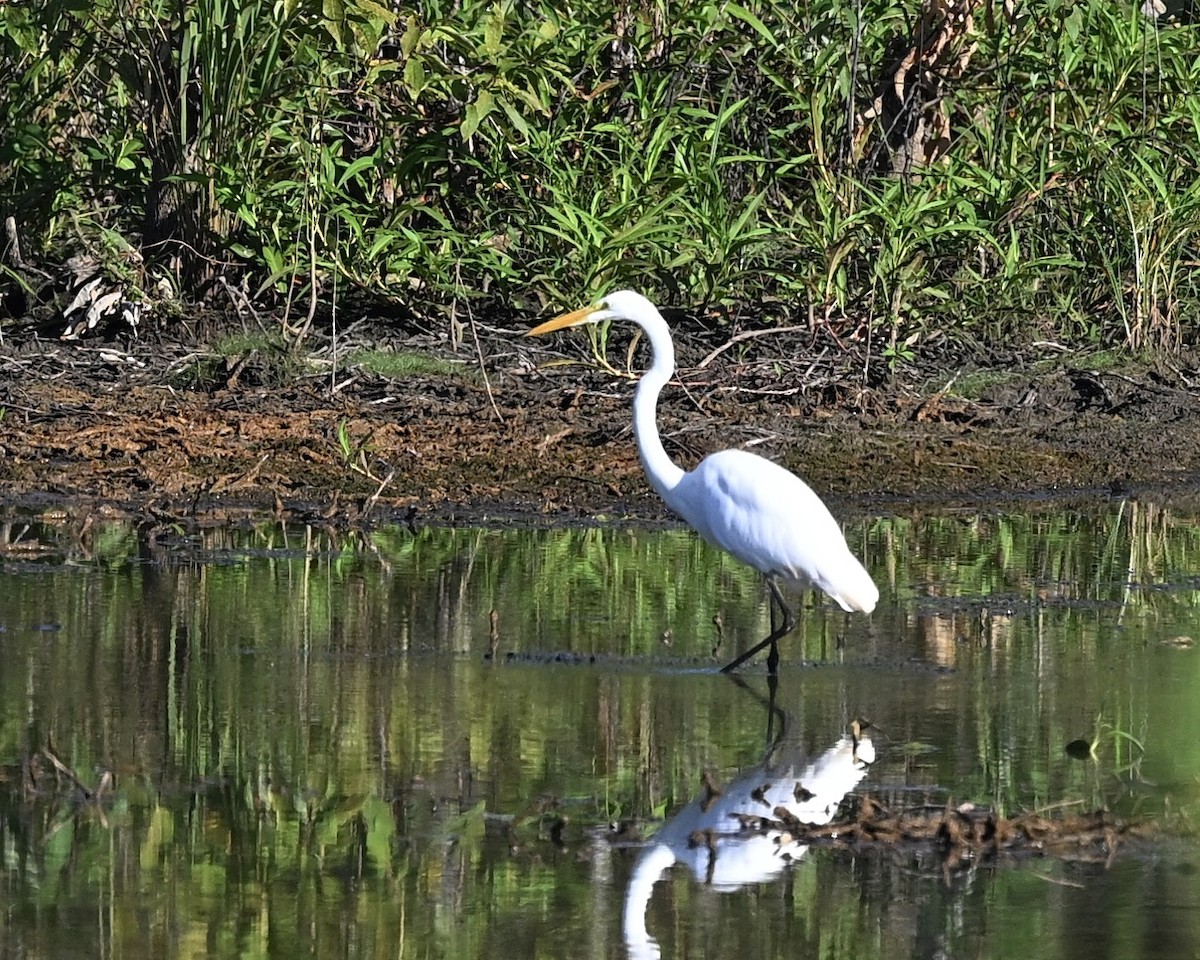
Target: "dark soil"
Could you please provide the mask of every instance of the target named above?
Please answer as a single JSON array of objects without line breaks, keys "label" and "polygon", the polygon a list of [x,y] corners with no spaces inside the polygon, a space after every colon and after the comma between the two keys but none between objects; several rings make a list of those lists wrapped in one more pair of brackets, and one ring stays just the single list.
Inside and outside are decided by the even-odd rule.
[{"label": "dark soil", "polygon": [[[431,334],[356,334],[357,339],[458,363],[460,373],[416,374],[397,379],[332,364],[330,345],[310,343],[303,357],[265,350],[225,358],[182,343],[137,341],[129,345],[8,340],[0,349],[0,480],[8,508],[144,516],[162,520],[215,523],[262,514],[343,526],[400,519],[422,522],[656,521],[667,514],[642,477],[629,424],[633,383],[592,364],[584,335],[528,342],[515,331],[485,328],[476,343],[450,354]],[[1004,356],[920,358],[920,372],[865,363],[863,350],[819,334],[772,334],[737,340],[735,330],[717,329],[678,343],[681,372],[662,398],[659,419],[667,448],[685,467],[721,447],[747,446],[796,470],[836,511],[917,499],[935,502],[997,498],[1147,493],[1195,487],[1200,477],[1200,373],[1192,356],[1097,370],[1094,358],[1049,344]],[[610,347],[609,357],[623,363],[625,342]]]}]

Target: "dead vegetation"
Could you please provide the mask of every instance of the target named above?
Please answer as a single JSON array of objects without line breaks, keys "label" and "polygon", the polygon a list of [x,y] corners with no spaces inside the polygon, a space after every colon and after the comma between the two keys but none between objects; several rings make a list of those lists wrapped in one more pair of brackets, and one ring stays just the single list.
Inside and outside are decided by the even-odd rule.
[{"label": "dead vegetation", "polygon": [[1041,856],[1110,861],[1124,841],[1155,836],[1156,828],[1152,823],[1137,823],[1119,818],[1103,810],[1054,816],[1034,811],[1007,816],[969,804],[941,808],[893,811],[866,795],[853,816],[822,825],[803,824],[784,807],[776,807],[769,817],[740,815],[736,817],[741,834],[771,834],[782,847],[794,843],[824,845],[853,850],[925,846],[940,852],[945,869],[951,871],[970,861],[999,856]]},{"label": "dead vegetation", "polygon": [[[170,344],[101,347],[48,342],[0,352],[0,477],[10,505],[106,510],[169,521],[223,522],[250,513],[343,526],[417,517],[456,522],[497,515],[574,520],[595,516],[660,518],[664,511],[643,482],[629,425],[632,384],[589,365],[582,345],[569,366],[548,366],[556,354],[534,348],[504,330],[485,329],[484,360],[490,378],[437,372],[391,378],[359,368],[332,369],[328,351],[291,359],[287,370],[266,350],[224,357]],[[786,463],[829,499],[948,498],[1106,490],[1127,491],[1195,482],[1200,473],[1200,411],[1196,365],[1184,359],[1162,368],[1105,368],[1082,358],[997,357],[991,366],[949,365],[942,371],[866,384],[852,354],[815,348],[803,332],[735,342],[738,332],[681,338],[679,380],[665,392],[659,417],[668,451],[686,466],[715,449],[743,445]],[[414,337],[404,348],[438,353],[435,344]]]}]

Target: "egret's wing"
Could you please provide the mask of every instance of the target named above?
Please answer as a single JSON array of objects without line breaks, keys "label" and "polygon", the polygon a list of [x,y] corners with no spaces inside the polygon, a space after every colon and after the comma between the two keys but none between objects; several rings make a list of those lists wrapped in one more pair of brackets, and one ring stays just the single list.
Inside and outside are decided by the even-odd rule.
[{"label": "egret's wing", "polygon": [[801,479],[773,462],[744,451],[725,451],[709,456],[676,487],[668,501],[703,537],[760,571],[815,585],[832,596],[844,609],[869,611],[874,607],[879,592],[857,559],[850,553],[839,525],[819,498]]}]

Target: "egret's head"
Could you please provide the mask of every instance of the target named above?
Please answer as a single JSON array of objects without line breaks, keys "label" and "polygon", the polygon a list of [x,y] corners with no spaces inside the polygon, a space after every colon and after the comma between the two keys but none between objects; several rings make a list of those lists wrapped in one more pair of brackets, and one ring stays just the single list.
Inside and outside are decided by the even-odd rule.
[{"label": "egret's head", "polygon": [[648,310],[657,315],[657,311],[645,297],[632,291],[623,290],[610,293],[592,305],[561,315],[538,326],[527,332],[526,336],[536,336],[571,327],[600,322],[604,320],[621,318],[640,322]]}]

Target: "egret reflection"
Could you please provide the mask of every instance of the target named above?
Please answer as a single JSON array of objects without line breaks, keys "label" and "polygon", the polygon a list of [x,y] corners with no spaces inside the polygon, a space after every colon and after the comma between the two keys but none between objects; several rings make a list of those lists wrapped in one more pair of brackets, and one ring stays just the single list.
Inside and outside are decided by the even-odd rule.
[{"label": "egret reflection", "polygon": [[623,932],[629,955],[634,958],[658,958],[660,950],[647,928],[646,916],[655,885],[670,867],[681,863],[697,881],[721,892],[731,892],[745,886],[773,880],[806,854],[809,845],[791,834],[786,824],[826,825],[833,819],[844,797],[860,783],[875,757],[874,744],[856,720],[850,730],[814,761],[807,763],[798,749],[771,750],[767,761],[722,787],[705,778],[703,793],[667,820],[639,855],[628,884],[623,913]]}]

